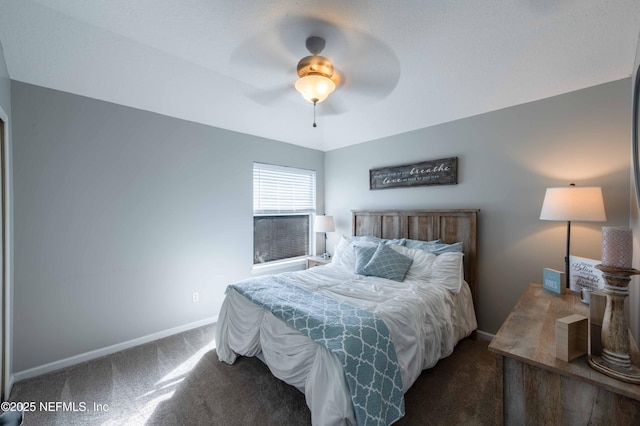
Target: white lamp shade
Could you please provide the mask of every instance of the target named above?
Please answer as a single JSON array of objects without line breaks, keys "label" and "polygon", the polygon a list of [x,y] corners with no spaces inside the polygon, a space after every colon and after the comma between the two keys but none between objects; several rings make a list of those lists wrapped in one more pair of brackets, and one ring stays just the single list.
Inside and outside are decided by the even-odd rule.
[{"label": "white lamp shade", "polygon": [[305,99],[310,102],[323,102],[335,89],[335,83],[329,78],[321,75],[313,74],[312,75],[308,75],[301,78],[295,83],[296,90],[300,92]]},{"label": "white lamp shade", "polygon": [[540,216],[540,220],[573,221],[606,221],[606,217],[601,187],[579,187],[571,186],[569,187],[547,188]]},{"label": "white lamp shade", "polygon": [[314,227],[315,232],[334,232],[335,230],[334,221],[332,216],[316,216],[315,220]]}]

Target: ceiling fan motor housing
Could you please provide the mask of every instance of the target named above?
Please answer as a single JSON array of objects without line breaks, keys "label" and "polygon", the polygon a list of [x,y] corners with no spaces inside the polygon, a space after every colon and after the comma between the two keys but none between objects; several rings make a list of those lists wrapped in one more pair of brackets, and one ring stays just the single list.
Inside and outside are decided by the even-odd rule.
[{"label": "ceiling fan motor housing", "polygon": [[300,78],[314,74],[321,75],[328,78],[333,77],[334,69],[332,62],[326,57],[319,55],[311,55],[303,58],[298,62],[297,69],[297,73]]}]

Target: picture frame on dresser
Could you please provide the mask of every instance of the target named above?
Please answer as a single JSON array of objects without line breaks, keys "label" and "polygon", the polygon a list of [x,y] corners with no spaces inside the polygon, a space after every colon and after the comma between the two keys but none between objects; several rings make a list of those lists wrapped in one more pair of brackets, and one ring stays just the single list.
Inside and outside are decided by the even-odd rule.
[{"label": "picture frame on dresser", "polygon": [[569,286],[570,290],[577,293],[581,293],[583,290],[591,292],[603,289],[605,284],[602,274],[595,266],[601,263],[601,261],[597,259],[593,259],[571,255],[569,258],[570,260],[570,281]]}]

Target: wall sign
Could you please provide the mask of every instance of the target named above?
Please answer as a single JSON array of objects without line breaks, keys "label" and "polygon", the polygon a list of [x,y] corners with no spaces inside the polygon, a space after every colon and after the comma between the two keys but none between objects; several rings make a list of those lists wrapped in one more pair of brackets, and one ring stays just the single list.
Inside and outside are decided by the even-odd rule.
[{"label": "wall sign", "polygon": [[374,169],[370,169],[370,190],[403,187],[408,187],[428,185],[436,185],[457,184],[457,157],[442,159],[404,165]]}]

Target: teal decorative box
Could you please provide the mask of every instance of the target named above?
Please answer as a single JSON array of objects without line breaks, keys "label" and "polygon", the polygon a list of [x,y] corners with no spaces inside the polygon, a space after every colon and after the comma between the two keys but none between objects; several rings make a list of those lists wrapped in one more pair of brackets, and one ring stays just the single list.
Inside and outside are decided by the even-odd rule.
[{"label": "teal decorative box", "polygon": [[563,294],[565,286],[565,273],[557,270],[548,268],[544,268],[543,273],[543,288],[549,291],[560,295]]}]

